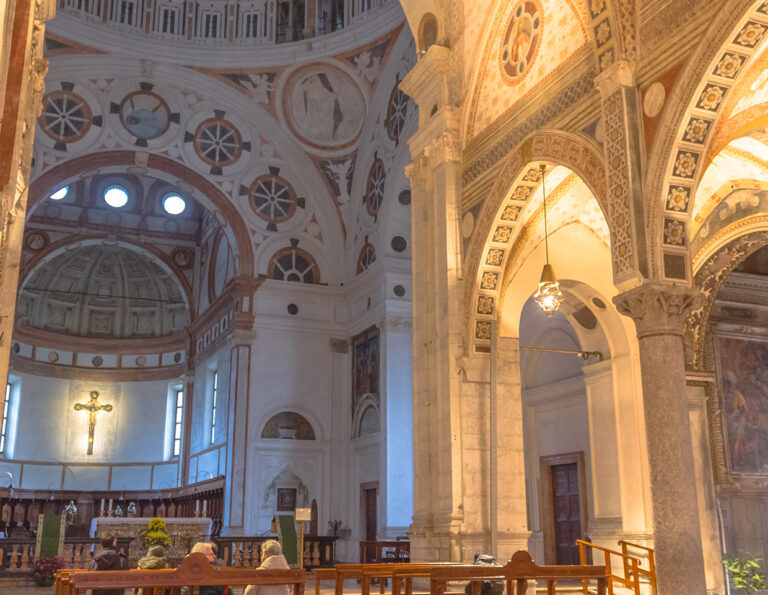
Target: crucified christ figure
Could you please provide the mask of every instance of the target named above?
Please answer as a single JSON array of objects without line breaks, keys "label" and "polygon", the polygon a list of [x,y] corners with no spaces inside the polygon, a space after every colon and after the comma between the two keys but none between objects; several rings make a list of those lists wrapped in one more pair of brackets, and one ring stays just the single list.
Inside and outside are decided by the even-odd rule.
[{"label": "crucified christ figure", "polygon": [[110,404],[104,404],[98,403],[99,392],[93,390],[90,394],[90,400],[86,403],[78,403],[74,405],[76,411],[85,410],[89,412],[89,422],[87,454],[92,456],[93,452],[94,435],[96,422],[96,413],[100,411],[110,412],[114,407]]}]

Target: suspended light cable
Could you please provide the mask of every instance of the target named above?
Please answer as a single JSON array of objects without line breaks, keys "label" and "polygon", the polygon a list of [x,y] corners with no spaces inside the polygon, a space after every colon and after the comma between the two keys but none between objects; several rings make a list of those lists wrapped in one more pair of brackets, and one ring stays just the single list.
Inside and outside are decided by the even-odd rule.
[{"label": "suspended light cable", "polygon": [[547,216],[545,182],[546,164],[541,164],[540,167],[542,182],[542,190],[544,217],[545,263],[537,290],[534,295],[534,299],[539,305],[548,317],[552,317],[558,309],[563,297],[559,287],[559,283],[552,267],[549,263]]}]

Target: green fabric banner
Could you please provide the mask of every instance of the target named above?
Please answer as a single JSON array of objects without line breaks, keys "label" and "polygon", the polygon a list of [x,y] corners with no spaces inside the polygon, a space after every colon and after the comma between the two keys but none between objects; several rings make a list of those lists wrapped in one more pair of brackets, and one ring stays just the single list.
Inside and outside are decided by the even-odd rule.
[{"label": "green fabric banner", "polygon": [[299,562],[298,557],[298,539],[296,529],[296,522],[293,515],[277,515],[277,530],[283,553],[289,566],[294,567],[298,566]]},{"label": "green fabric banner", "polygon": [[46,514],[39,517],[37,539],[35,554],[35,558],[60,556],[63,548],[64,534],[64,519],[63,515]]}]

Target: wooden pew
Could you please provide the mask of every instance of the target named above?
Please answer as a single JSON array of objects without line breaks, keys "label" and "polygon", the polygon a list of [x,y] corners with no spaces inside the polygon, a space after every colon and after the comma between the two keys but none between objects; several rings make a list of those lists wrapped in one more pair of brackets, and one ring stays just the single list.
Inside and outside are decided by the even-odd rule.
[{"label": "wooden pew", "polygon": [[596,581],[596,595],[606,595],[608,577],[605,566],[568,566],[564,565],[546,566],[539,566],[535,564],[528,553],[524,551],[518,551],[512,557],[509,563],[503,566],[456,565],[433,568],[430,573],[430,595],[445,595],[448,582],[472,582],[472,595],[480,595],[482,582],[488,580],[497,580],[506,582],[506,595],[524,595],[528,592],[528,580],[545,581],[548,595],[555,595],[558,581]]},{"label": "wooden pew", "polygon": [[68,593],[70,578],[72,574],[83,572],[87,571],[83,569],[60,569],[55,573],[54,586],[54,595],[65,595]]},{"label": "wooden pew", "polygon": [[344,584],[345,580],[358,580],[361,584],[361,595],[370,595],[371,582],[376,579],[380,580],[379,595],[384,595],[386,591],[386,580],[392,580],[392,595],[399,595],[404,584],[407,595],[412,595],[412,583],[414,578],[430,578],[430,569],[451,564],[451,563],[434,562],[436,563],[377,563],[355,564],[338,564],[335,569],[315,569],[315,595],[320,595],[320,580],[335,580],[335,595],[343,595]]},{"label": "wooden pew", "polygon": [[[216,569],[208,561],[204,554],[196,553],[188,555],[175,570],[88,571],[69,574],[67,589],[56,595],[85,595],[88,589],[110,589],[143,588],[145,595],[151,595],[162,592],[165,587],[177,592],[182,586],[197,587],[204,585],[209,586],[284,585],[292,586],[294,595],[303,595],[306,575],[304,570],[269,570],[224,568]],[[193,588],[189,595],[196,593],[199,589]]]}]

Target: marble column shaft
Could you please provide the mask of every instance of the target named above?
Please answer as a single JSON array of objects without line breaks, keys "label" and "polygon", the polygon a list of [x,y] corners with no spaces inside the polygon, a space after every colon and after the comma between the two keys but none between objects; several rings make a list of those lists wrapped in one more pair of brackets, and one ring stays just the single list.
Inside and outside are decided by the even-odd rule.
[{"label": "marble column shaft", "polygon": [[703,595],[706,591],[700,522],[697,499],[682,339],[683,326],[688,315],[700,300],[698,293],[688,287],[660,282],[648,282],[613,298],[619,312],[632,318],[636,323],[639,346],[647,440],[647,449],[651,479],[652,502],[658,591],[660,595]]}]

